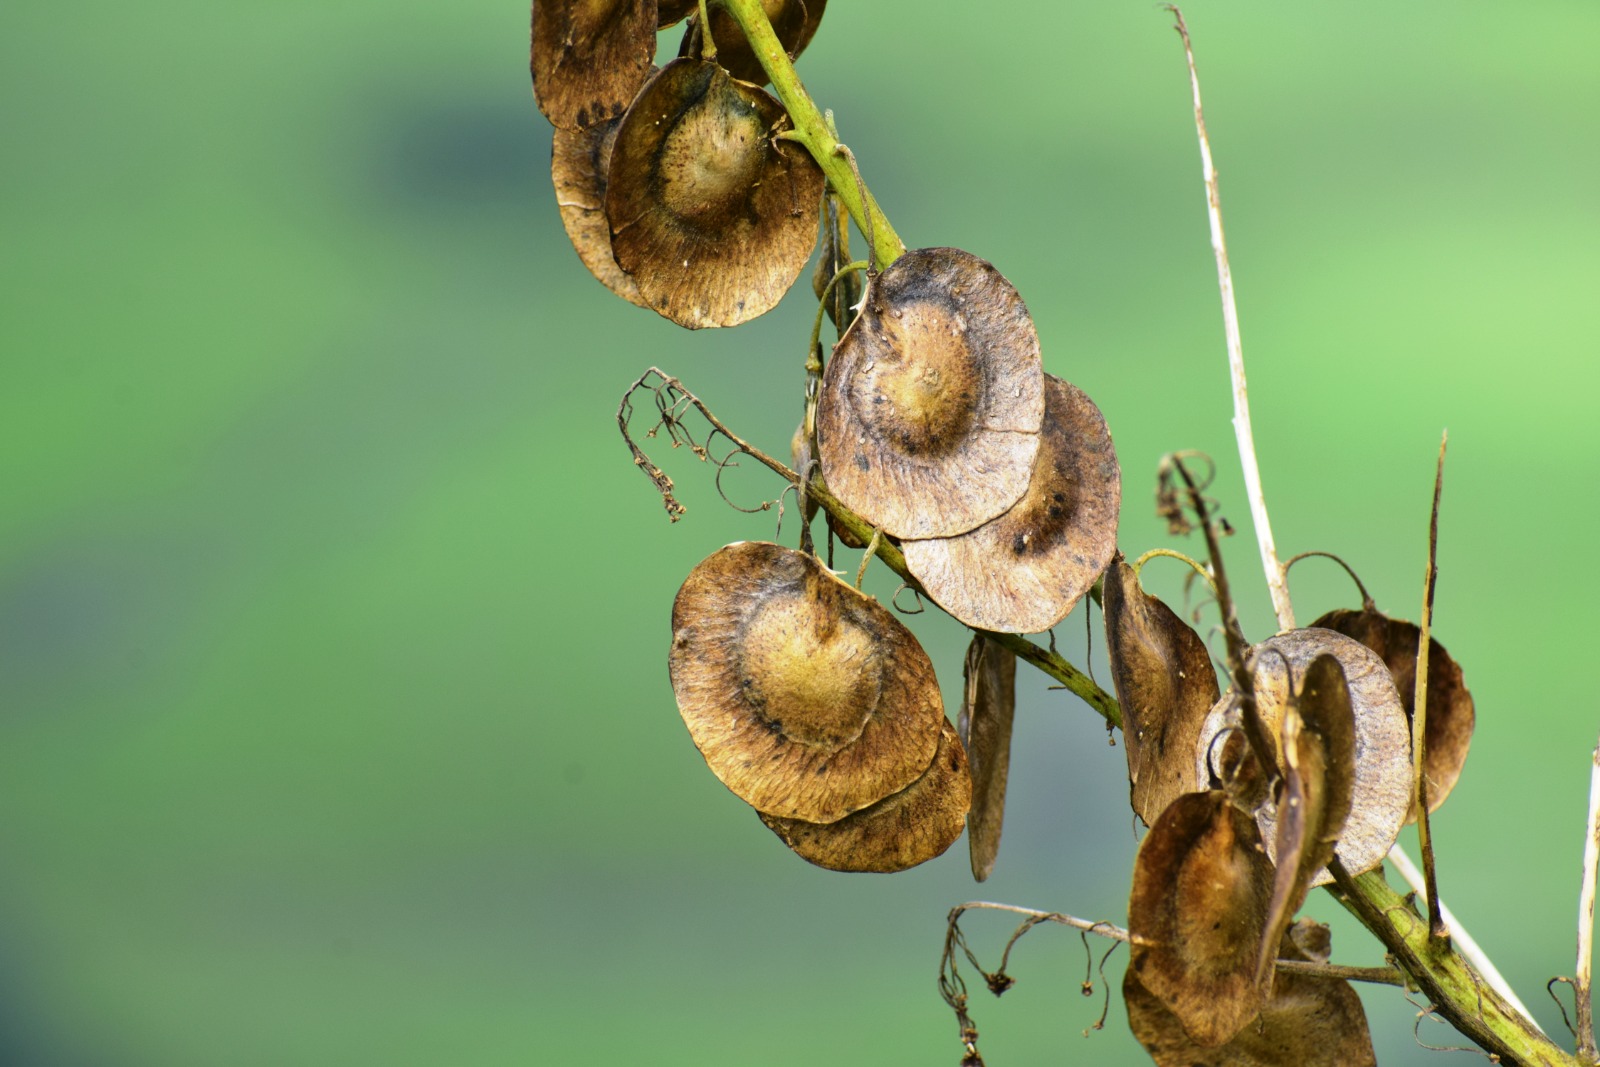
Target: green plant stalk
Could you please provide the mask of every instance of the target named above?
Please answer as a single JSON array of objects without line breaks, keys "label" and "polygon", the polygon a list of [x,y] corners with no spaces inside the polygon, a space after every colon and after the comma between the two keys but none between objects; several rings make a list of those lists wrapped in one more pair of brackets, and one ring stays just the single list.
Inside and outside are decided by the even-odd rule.
[{"label": "green plant stalk", "polygon": [[905,246],[854,168],[849,150],[834,137],[825,118],[803,86],[793,64],[776,35],[759,0],[718,0],[739,25],[794,124],[792,138],[808,149],[864,236],[868,237],[871,255],[876,268],[884,269],[905,251]]},{"label": "green plant stalk", "polygon": [[1384,879],[1381,868],[1354,878],[1335,867],[1336,888],[1328,887],[1333,896],[1384,943],[1395,964],[1413,978],[1443,1016],[1462,1034],[1499,1059],[1499,1064],[1529,1067],[1576,1067],[1581,1060],[1553,1043],[1519,1014],[1455,951],[1431,939],[1428,919],[1418,913],[1409,898],[1400,896]]}]

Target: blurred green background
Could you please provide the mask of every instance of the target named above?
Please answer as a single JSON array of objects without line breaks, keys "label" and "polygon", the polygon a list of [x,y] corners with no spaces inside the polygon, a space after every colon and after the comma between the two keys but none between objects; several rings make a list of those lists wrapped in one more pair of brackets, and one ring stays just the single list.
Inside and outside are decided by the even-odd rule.
[{"label": "blurred green background", "polygon": [[[973,887],[964,848],[898,877],[832,875],[796,860],[705,769],[677,718],[665,670],[670,599],[692,564],[730,540],[774,536],[773,516],[731,512],[688,454],[661,454],[691,510],[672,527],[611,421],[621,389],[653,362],[681,376],[743,434],[781,451],[798,415],[808,294],[739,329],[691,334],[614,298],[584,272],[562,233],[548,178],[550,132],[527,90],[527,6],[505,3],[17,3],[0,8],[0,843],[0,1062],[36,1066],[956,1063],[956,1026],[933,988],[946,908],[974,895],[1122,921],[1134,846],[1122,757],[1084,706],[1025,671],[1005,843],[992,881]],[[1344,553],[1387,609],[1416,617],[1436,440],[1450,427],[1436,632],[1464,665],[1481,717],[1466,776],[1436,825],[1444,894],[1552,1030],[1561,1024],[1541,985],[1569,971],[1590,750],[1600,718],[1591,682],[1597,578],[1594,410],[1600,350],[1600,9],[1590,2],[1274,5],[1194,0],[1189,10],[1219,163],[1266,489],[1281,547]],[[1086,388],[1108,415],[1124,468],[1126,550],[1170,543],[1148,504],[1157,457],[1178,447],[1214,453],[1248,632],[1272,629],[1234,459],[1223,345],[1181,49],[1155,4],[1027,1],[990,8],[836,1],[800,68],[909,243],[960,245],[995,262],[1029,301],[1051,370]],[[1073,934],[1043,928],[1014,953],[1015,992],[973,1006],[990,1064],[1143,1063],[1113,998],[1108,1029],[1083,1038],[1100,1005],[1078,995],[1085,954]],[[1412,1040],[1413,1007],[1381,988],[1367,997],[1382,1063],[1433,1062]],[[1356,599],[1329,563],[1294,572],[1302,619]],[[954,695],[964,645],[959,627],[930,615],[912,621]],[[1335,958],[1376,964],[1376,944],[1341,921]],[[1010,925],[978,918],[971,939],[990,962]],[[1059,630],[1061,648],[1082,663],[1085,623],[1076,613]],[[1156,563],[1151,585],[1181,600],[1179,566]],[[775,488],[753,474],[733,489],[752,502]]]}]

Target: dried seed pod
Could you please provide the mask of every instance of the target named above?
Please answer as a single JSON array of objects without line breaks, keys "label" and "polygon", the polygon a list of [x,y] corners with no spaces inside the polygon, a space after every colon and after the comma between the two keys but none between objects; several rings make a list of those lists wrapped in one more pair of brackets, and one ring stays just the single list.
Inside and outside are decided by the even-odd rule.
[{"label": "dried seed pod", "polygon": [[973,530],[954,537],[904,541],[903,548],[908,568],[938,604],[969,627],[1002,632],[1035,632],[1049,629],[1065,617],[1101,575],[1115,550],[1120,496],[1120,472],[1105,419],[1089,397],[1070,383],[1045,374],[1045,409],[1032,476],[1024,496],[1008,510]]},{"label": "dried seed pod", "polygon": [[1132,569],[1118,553],[1107,570],[1102,588],[1106,637],[1116,694],[1124,716],[1123,728],[1133,809],[1148,826],[1181,794],[1201,790],[1205,781],[1197,774],[1195,758],[1201,727],[1221,693],[1208,651],[1201,637],[1160,599],[1144,593]]},{"label": "dried seed pod", "polygon": [[[791,439],[791,466],[804,477],[812,465],[812,455],[804,433],[803,419]],[[831,513],[825,513],[825,518],[830,530],[843,546],[853,549],[864,549],[867,543],[859,538],[849,529],[837,521]],[[819,507],[813,498],[808,497],[803,521],[809,524]]]},{"label": "dried seed pod", "polygon": [[[1297,698],[1284,709],[1281,728],[1283,777],[1277,803],[1278,814],[1274,853],[1276,872],[1262,952],[1275,948],[1309,891],[1312,878],[1333,859],[1335,846],[1351,810],[1355,768],[1355,725],[1349,690],[1337,659],[1327,654],[1317,656],[1306,670]],[[1272,963],[1264,954],[1258,966],[1263,975]]]},{"label": "dried seed pod", "polygon": [[[1279,767],[1283,767],[1280,738],[1284,709],[1290,699],[1289,670],[1299,679],[1318,656],[1328,653],[1338,660],[1348,686],[1354,718],[1355,772],[1352,809],[1335,852],[1353,876],[1372,869],[1380,863],[1396,839],[1410,805],[1411,789],[1410,738],[1407,720],[1388,670],[1375,653],[1352,639],[1327,629],[1309,628],[1283,632],[1251,649],[1256,706],[1278,751],[1273,755]],[[1238,705],[1230,688],[1207,716],[1196,755],[1199,774],[1210,775],[1206,760],[1219,733],[1238,727]],[[1256,811],[1263,838],[1275,848],[1277,807],[1269,802]],[[1332,880],[1324,869],[1311,881],[1315,886]]]},{"label": "dried seed pod", "polygon": [[1043,373],[1036,332],[1019,295],[991,264],[958,249],[936,248],[907,252],[869,283],[864,306],[838,345],[826,369],[818,405],[818,453],[829,488],[864,519],[900,538],[950,537],[971,530],[1014,505],[1026,491],[1039,445],[1039,431],[1044,415]]},{"label": "dried seed pod", "polygon": [[552,150],[552,178],[564,228],[585,267],[611,291],[636,305],[646,306],[633,280],[617,265],[611,250],[611,232],[604,209],[609,157],[621,119],[616,117],[580,130],[555,129]]},{"label": "dried seed pod", "polygon": [[[1368,1025],[1359,996],[1347,981],[1276,971],[1271,994],[1256,1019],[1244,1026],[1230,1041],[1218,1047],[1202,1048],[1187,1036],[1177,1018],[1140,984],[1131,966],[1125,974],[1123,990],[1131,1031],[1159,1067],[1374,1067],[1376,1062]],[[1289,931],[1281,943],[1280,958],[1313,959],[1299,948],[1303,942],[1327,944],[1327,927],[1304,920]],[[1316,961],[1326,962],[1325,952]]]},{"label": "dried seed pod", "polygon": [[964,675],[965,689],[963,705],[958,718],[958,732],[966,750],[972,778],[972,800],[969,831],[969,847],[972,872],[976,881],[985,881],[994,867],[1001,838],[1015,705],[1016,654],[981,634],[975,634],[966,655]]},{"label": "dried seed pod", "polygon": [[[757,84],[766,84],[769,79],[739,25],[725,7],[712,0],[708,0],[712,38],[717,48],[716,61],[737,78]],[[819,26],[827,0],[762,0],[763,10],[790,59],[797,58],[809,43]],[[679,56],[697,56],[701,54],[702,42],[698,26],[691,26],[680,46]]]},{"label": "dried seed pod", "polygon": [[665,29],[688,17],[696,11],[697,5],[697,0],[658,0],[657,9],[657,23],[658,29]]},{"label": "dried seed pod", "polygon": [[757,87],[735,80],[715,64],[680,58],[667,65],[641,91],[624,118],[612,150],[606,204],[616,262],[633,277],[648,306],[687,328],[730,326],[751,319],[775,306],[802,270],[815,242],[824,177],[805,150],[773,140],[773,133],[789,119],[778,101]]},{"label": "dried seed pod", "polygon": [[581,129],[621,115],[647,79],[655,49],[656,11],[654,0],[532,0],[530,65],[536,102],[549,121],[559,129]]},{"label": "dried seed pod", "polygon": [[832,823],[907,786],[930,766],[944,720],[941,698],[932,665],[912,634],[882,606],[834,577],[812,557],[768,542],[739,542],[716,552],[693,569],[674,602],[670,675],[682,718],[712,771],[737,795],[769,816]]},{"label": "dried seed pod", "polygon": [[1260,1011],[1264,986],[1256,978],[1273,870],[1262,849],[1260,834],[1250,817],[1236,809],[1221,790],[1181,795],[1158,818],[1137,853],[1129,908],[1130,956],[1129,973],[1175,1015],[1190,1040],[1203,1047],[1215,1047],[1233,1038]]},{"label": "dried seed pod", "polygon": [[[1436,811],[1456,785],[1466,758],[1475,726],[1475,709],[1471,694],[1465,686],[1461,668],[1438,641],[1430,636],[1424,769],[1427,778],[1429,811]],[[1392,674],[1408,720],[1414,715],[1417,655],[1421,630],[1416,624],[1386,616],[1369,603],[1362,611],[1337,609],[1318,619],[1311,625],[1337,631],[1366,645],[1381,657]],[[1406,822],[1416,821],[1414,808]]]},{"label": "dried seed pod", "polygon": [[757,812],[764,823],[804,860],[831,870],[849,872],[893,872],[908,869],[944,853],[960,836],[972,794],[967,758],[954,728],[942,719],[937,751],[927,770],[908,786],[863,809],[830,824],[819,824]]}]

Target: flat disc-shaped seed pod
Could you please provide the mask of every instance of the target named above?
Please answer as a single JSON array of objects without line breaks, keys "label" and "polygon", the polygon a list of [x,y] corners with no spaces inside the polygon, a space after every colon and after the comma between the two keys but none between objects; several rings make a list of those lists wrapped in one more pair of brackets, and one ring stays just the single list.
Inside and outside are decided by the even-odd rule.
[{"label": "flat disc-shaped seed pod", "polygon": [[[1293,670],[1297,686],[1314,659],[1325,653],[1336,657],[1348,686],[1354,718],[1355,771],[1351,812],[1335,852],[1353,876],[1377,867],[1395,841],[1411,803],[1410,729],[1388,669],[1375,653],[1351,638],[1322,628],[1305,628],[1278,634],[1250,650],[1255,665],[1254,684],[1257,707],[1267,731],[1276,744],[1289,694],[1287,667]],[[1209,774],[1205,761],[1218,734],[1238,727],[1239,713],[1231,688],[1211,710],[1203,727],[1197,754],[1198,773]],[[1276,838],[1277,805],[1268,803],[1256,812],[1264,839],[1272,849]],[[1332,881],[1325,869],[1312,880],[1313,886]],[[1279,767],[1283,766],[1282,752],[1274,754]]]},{"label": "flat disc-shaped seed pod", "polygon": [[658,0],[657,9],[657,23],[658,29],[665,29],[689,16],[697,10],[697,0]]},{"label": "flat disc-shaped seed pod", "polygon": [[641,91],[623,119],[612,151],[606,203],[616,261],[635,281],[648,306],[686,328],[731,326],[755,317],[775,306],[802,270],[815,244],[824,176],[804,148],[774,140],[772,134],[789,119],[778,101],[756,86],[735,80],[717,64],[679,58],[666,66]]},{"label": "flat disc-shaped seed pod", "polygon": [[[708,3],[712,36],[717,48],[716,61],[737,78],[764,85],[769,79],[739,25],[725,7],[712,1]],[[762,0],[762,7],[786,53],[792,58],[798,57],[814,36],[826,6],[826,0]],[[702,46],[697,27],[686,34],[680,48],[680,56],[699,55]]]},{"label": "flat disc-shaped seed pod", "polygon": [[617,265],[611,250],[611,233],[604,209],[609,157],[620,120],[619,116],[581,130],[555,129],[552,150],[552,178],[563,225],[582,262],[595,277],[614,293],[639,306],[646,306],[632,278]]},{"label": "flat disc-shaped seed pod", "polygon": [[[1438,641],[1430,636],[1424,766],[1428,787],[1429,812],[1437,810],[1456,785],[1467,755],[1475,725],[1475,707],[1469,690],[1465,687],[1461,668]],[[1408,719],[1414,715],[1417,654],[1420,640],[1420,627],[1410,622],[1391,618],[1373,608],[1356,611],[1340,608],[1321,617],[1311,625],[1333,630],[1359,641],[1380,655],[1391,672]],[[1408,815],[1408,823],[1415,820],[1415,810]]]},{"label": "flat disc-shaped seed pod", "polygon": [[950,537],[971,530],[1014,505],[1026,492],[1039,446],[1039,431],[1044,415],[1044,378],[1036,331],[1019,295],[991,264],[956,248],[930,248],[905,253],[869,283],[864,306],[838,345],[825,371],[818,407],[818,453],[829,488],[850,508],[891,535],[903,538]]},{"label": "flat disc-shaped seed pod", "polygon": [[1015,705],[1016,654],[978,633],[969,645],[964,670],[965,693],[957,730],[966,749],[972,780],[972,802],[969,820],[969,847],[972,872],[976,881],[985,881],[994,867],[1001,838]]},{"label": "flat disc-shaped seed pod", "polygon": [[[1274,887],[1263,946],[1276,946],[1309,892],[1312,878],[1333,859],[1335,845],[1351,809],[1355,759],[1354,718],[1349,691],[1337,659],[1330,654],[1317,655],[1305,672],[1297,700],[1285,708],[1281,722],[1282,784],[1277,805]],[[1264,955],[1258,967],[1264,973],[1271,962]]]},{"label": "flat disc-shaped seed pod", "polygon": [[532,0],[530,66],[537,105],[553,125],[562,129],[580,129],[621,115],[647,78],[654,55],[657,11],[654,0]]},{"label": "flat disc-shaped seed pod", "polygon": [[952,537],[905,541],[903,547],[908,568],[938,604],[960,621],[974,628],[1005,632],[1035,632],[1048,629],[1063,619],[1100,576],[1115,551],[1120,495],[1120,471],[1108,429],[1100,411],[1084,393],[1068,382],[1045,374],[1045,410],[1032,477],[1022,498],[1007,511],[966,533]]},{"label": "flat disc-shaped seed pod", "polygon": [[1118,553],[1108,568],[1102,588],[1106,639],[1116,693],[1121,709],[1133,809],[1148,826],[1181,794],[1200,790],[1205,783],[1197,773],[1195,757],[1202,724],[1221,693],[1204,640],[1160,599],[1144,593],[1135,572]]},{"label": "flat disc-shaped seed pod", "polygon": [[909,785],[928,768],[938,741],[944,711],[931,662],[911,633],[882,606],[831,575],[810,555],[765,542],[740,542],[716,552],[693,569],[673,603],[670,673],[681,716],[710,768],[736,795],[770,816],[832,823]]},{"label": "flat disc-shaped seed pod", "polygon": [[1179,796],[1154,823],[1137,854],[1129,906],[1130,972],[1175,1015],[1192,1042],[1207,1048],[1230,1040],[1260,1011],[1263,986],[1257,979],[1257,965],[1274,870],[1260,846],[1260,835],[1252,819],[1234,807],[1221,790]]},{"label": "flat disc-shaped seed pod", "polygon": [[849,872],[893,872],[908,869],[944,853],[960,836],[970,802],[971,786],[966,755],[953,727],[942,719],[936,755],[923,775],[904,788],[867,807],[828,825],[775,817],[758,811],[764,823],[804,860],[828,869]]},{"label": "flat disc-shaped seed pod", "polygon": [[[1278,971],[1260,1014],[1223,1045],[1205,1049],[1191,1040],[1178,1020],[1154,995],[1144,989],[1130,966],[1124,977],[1123,992],[1131,1030],[1158,1067],[1376,1067],[1369,1029],[1360,998],[1349,982]],[[1295,949],[1295,934],[1301,923],[1282,941],[1282,958],[1307,958]]]}]

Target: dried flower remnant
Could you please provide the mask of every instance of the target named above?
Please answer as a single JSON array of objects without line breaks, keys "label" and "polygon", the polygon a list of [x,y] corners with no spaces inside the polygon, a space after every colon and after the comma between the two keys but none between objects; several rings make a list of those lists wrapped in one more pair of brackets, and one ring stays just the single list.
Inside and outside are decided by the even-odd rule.
[{"label": "dried flower remnant", "polygon": [[552,148],[552,179],[564,228],[585,267],[607,288],[635,305],[646,306],[633,279],[617,265],[612,252],[610,227],[604,208],[610,154],[621,116],[578,130],[555,129]]},{"label": "dried flower remnant", "polygon": [[1132,809],[1150,826],[1177,796],[1201,789],[1205,781],[1197,774],[1195,757],[1202,725],[1221,692],[1204,640],[1160,599],[1144,593],[1136,573],[1119,554],[1108,567],[1102,587],[1107,645],[1117,697],[1122,710]]},{"label": "dried flower remnant", "polygon": [[[1464,684],[1462,669],[1437,640],[1430,637],[1427,694],[1426,745],[1424,755],[1429,811],[1436,811],[1452,791],[1462,771],[1475,727],[1475,709],[1471,693]],[[1421,631],[1416,624],[1386,616],[1369,601],[1361,611],[1338,609],[1319,618],[1311,625],[1336,631],[1357,640],[1378,654],[1391,672],[1408,720],[1413,716],[1416,691],[1416,666]],[[1415,810],[1408,815],[1407,822],[1415,822]]]},{"label": "dried flower remnant", "polygon": [[849,508],[893,536],[905,538],[949,537],[971,530],[1014,505],[1028,489],[1044,414],[1044,379],[1036,331],[1019,295],[991,264],[959,249],[931,248],[908,251],[869,283],[865,304],[839,344],[825,371],[818,407],[818,451],[827,485]]},{"label": "dried flower remnant", "polygon": [[681,587],[673,607],[670,675],[682,718],[710,768],[737,795],[768,816],[832,823],[907,786],[928,769],[938,743],[944,711],[932,666],[917,640],[882,606],[833,576],[810,555],[765,542],[740,542],[719,550],[696,567]]},{"label": "dried flower remnant", "polygon": [[533,0],[531,12],[530,67],[536,101],[548,120],[559,129],[582,129],[622,115],[648,77],[654,52],[657,14],[654,1],[639,0]]},{"label": "dried flower remnant", "polygon": [[960,836],[967,814],[972,790],[967,757],[953,727],[941,720],[938,749],[927,770],[908,786],[863,809],[830,824],[819,824],[758,813],[765,824],[797,854],[813,864],[835,871],[888,873],[907,869],[943,854]]},{"label": "dried flower remnant", "polygon": [[1258,981],[1257,968],[1273,874],[1254,821],[1234,807],[1224,792],[1215,790],[1179,796],[1153,824],[1136,857],[1129,907],[1130,957],[1129,973],[1175,1015],[1187,1036],[1201,1047],[1215,1047],[1233,1038],[1261,1009],[1263,985]]},{"label": "dried flower remnant", "polygon": [[[712,37],[717,49],[716,60],[736,78],[758,84],[765,84],[768,80],[766,72],[736,21],[721,4],[707,0]],[[796,59],[815,36],[826,6],[826,0],[761,0],[764,12],[786,53]],[[679,51],[680,56],[700,55],[702,46],[699,28],[696,24],[685,35]]]},{"label": "dried flower remnant", "polygon": [[969,847],[972,872],[976,881],[985,881],[994,868],[1001,838],[1015,707],[1016,654],[977,633],[969,646],[965,661],[965,695],[958,721],[959,736],[966,749],[972,780],[972,801],[969,822]]},{"label": "dried flower remnant", "polygon": [[[1348,981],[1276,971],[1271,992],[1256,1019],[1246,1024],[1233,1038],[1221,1046],[1202,1048],[1186,1034],[1178,1019],[1141,985],[1131,966],[1124,977],[1123,993],[1131,1031],[1159,1067],[1375,1067],[1376,1061],[1367,1020],[1358,994]],[[1279,958],[1326,962],[1327,928],[1303,919],[1282,938]],[[1315,955],[1304,950],[1307,942],[1319,945]]]},{"label": "dried flower remnant", "polygon": [[[1291,694],[1289,672],[1299,679],[1318,656],[1328,654],[1337,659],[1348,685],[1355,724],[1355,774],[1352,809],[1335,852],[1353,876],[1377,867],[1396,840],[1412,800],[1409,726],[1389,672],[1377,655],[1356,641],[1327,629],[1305,628],[1276,635],[1251,649],[1257,708],[1276,748],[1275,757],[1282,766],[1281,725]],[[1197,757],[1199,774],[1210,774],[1206,759],[1218,735],[1237,726],[1239,713],[1231,688],[1210,711],[1201,733]],[[1275,847],[1277,806],[1269,802],[1256,811],[1262,834],[1270,848]],[[1324,869],[1311,882],[1316,886],[1332,879]]]},{"label": "dried flower remnant", "polygon": [[971,531],[953,537],[905,541],[903,547],[908,568],[938,604],[957,619],[975,628],[1005,632],[1035,632],[1048,629],[1063,619],[1100,576],[1115,551],[1121,495],[1120,471],[1108,428],[1098,408],[1080,389],[1061,379],[1045,375],[1045,409],[1032,476],[1024,496],[1007,511]]},{"label": "dried flower remnant", "polygon": [[641,91],[624,118],[612,151],[606,203],[616,261],[634,280],[649,307],[686,328],[733,326],[775,307],[803,268],[815,243],[824,175],[807,153],[773,138],[789,120],[780,103],[756,86],[735,80],[714,63],[679,58],[663,68]]}]

